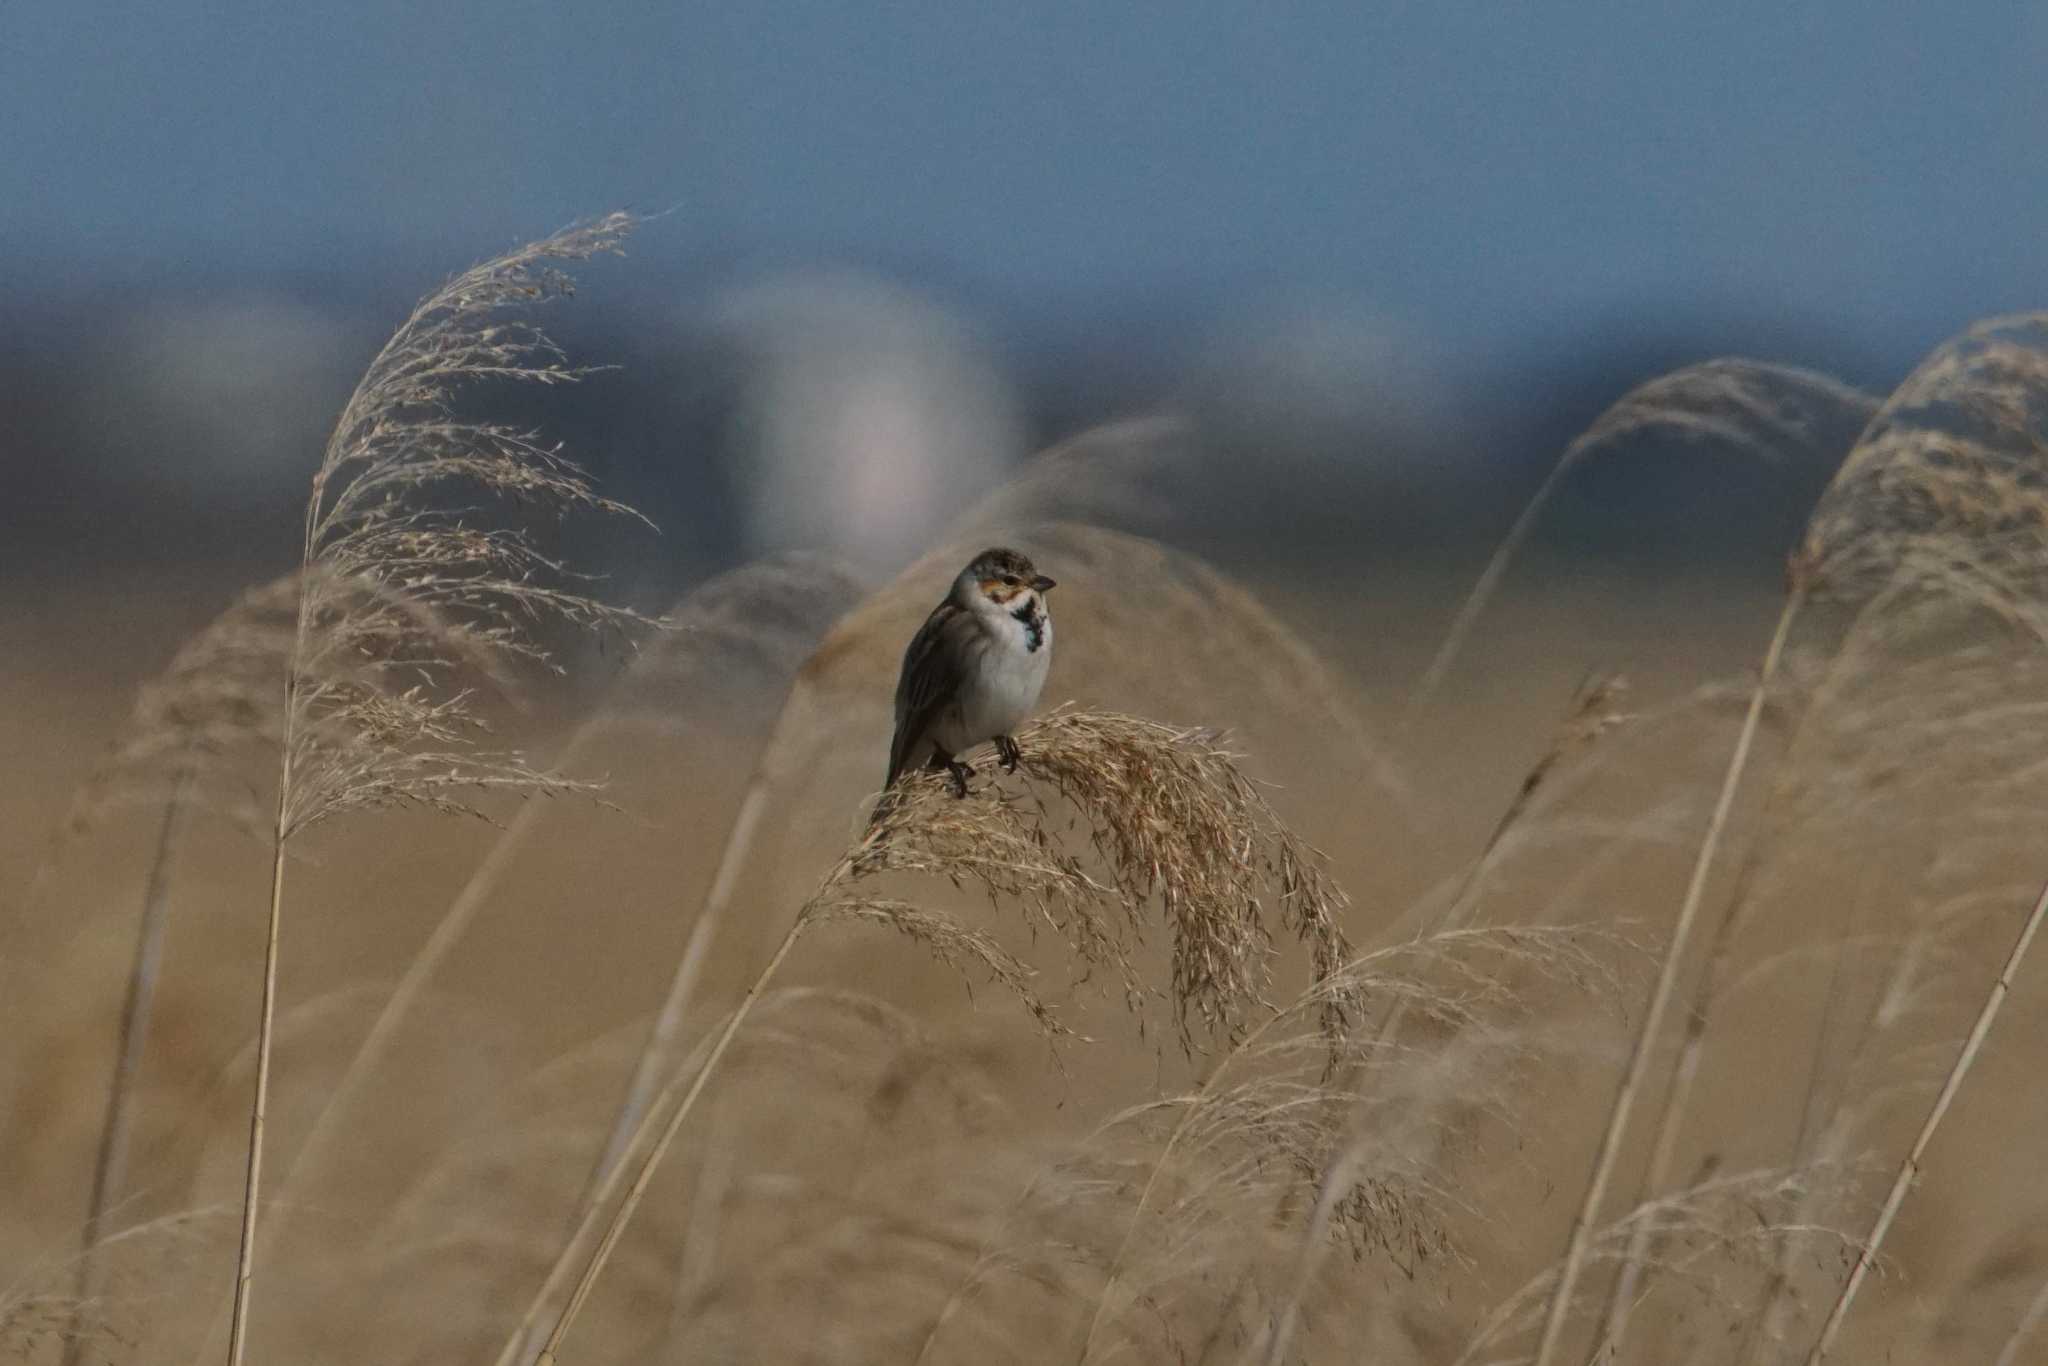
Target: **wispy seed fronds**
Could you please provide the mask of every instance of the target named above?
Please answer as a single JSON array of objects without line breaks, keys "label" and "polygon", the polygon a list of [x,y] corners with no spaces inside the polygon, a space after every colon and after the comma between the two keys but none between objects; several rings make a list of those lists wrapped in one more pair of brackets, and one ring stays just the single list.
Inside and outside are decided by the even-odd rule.
[{"label": "wispy seed fronds", "polygon": [[698,722],[706,711],[758,712],[765,721],[782,704],[791,680],[833,623],[859,603],[869,589],[855,568],[834,557],[812,552],[793,552],[748,563],[695,586],[666,613],[669,629],[646,644],[606,703],[604,723],[673,733]]},{"label": "wispy seed fronds", "polygon": [[1937,349],[1886,400],[1816,508],[1800,556],[1800,568],[1817,587],[1846,596],[1861,596],[1895,581],[1902,554],[1912,548],[1964,547],[1981,559],[1989,557],[2032,580],[2040,575],[2048,532],[2048,469],[2040,434],[2048,413],[2048,314],[1987,319]]},{"label": "wispy seed fronds", "polygon": [[621,632],[642,622],[639,615],[589,596],[586,579],[541,550],[524,521],[581,511],[637,517],[629,508],[600,495],[578,467],[531,431],[463,417],[456,406],[466,390],[483,382],[567,383],[585,376],[534,323],[507,311],[572,292],[558,263],[617,251],[632,221],[615,215],[523,247],[470,269],[424,300],[377,356],[342,413],[316,476],[307,514],[300,602],[291,671],[282,834],[287,838],[347,809],[404,804],[474,813],[479,795],[494,790],[559,792],[582,785],[530,765],[518,754],[479,749],[483,725],[473,692],[450,682],[460,672],[493,680],[512,661],[550,663],[539,629],[548,622]]},{"label": "wispy seed fronds", "polygon": [[[1110,713],[1057,711],[1017,733],[1031,784],[1022,796],[991,780],[972,798],[955,798],[934,773],[912,775],[896,787],[859,840],[841,856],[801,907],[673,1105],[657,1099],[625,1146],[644,1149],[636,1173],[607,1220],[539,1355],[543,1364],[553,1361],[681,1127],[781,966],[808,931],[836,919],[884,923],[933,948],[944,962],[975,964],[1020,994],[1045,1030],[1059,1029],[1030,989],[1022,966],[985,939],[904,898],[869,894],[866,880],[883,873],[933,875],[983,890],[995,901],[1018,899],[1058,929],[1084,960],[1114,966],[1133,993],[1139,990],[1128,950],[1150,901],[1162,902],[1175,937],[1173,996],[1184,1040],[1191,1047],[1189,1011],[1235,1036],[1250,1009],[1263,1006],[1271,942],[1262,907],[1277,901],[1279,918],[1309,943],[1320,990],[1318,1014],[1335,1049],[1355,993],[1333,979],[1349,957],[1336,918],[1345,900],[1321,869],[1318,857],[1288,831],[1213,736]],[[1078,810],[1102,876],[1090,871],[1057,826],[1045,786]],[[578,1244],[597,1228],[607,1194],[597,1196],[550,1274],[535,1310],[567,1282]],[[515,1333],[503,1359],[519,1349]]]},{"label": "wispy seed fronds", "polygon": [[846,896],[821,904],[815,913],[822,924],[834,921],[877,923],[888,926],[921,945],[940,962],[965,976],[977,969],[1014,994],[1049,1035],[1070,1034],[1031,986],[1032,969],[1005,949],[989,934],[968,928],[949,917],[898,899]]},{"label": "wispy seed fronds", "polygon": [[[1078,811],[1096,872],[1068,842],[1056,803],[1036,787],[1021,796],[992,781],[966,800],[956,800],[939,774],[917,774],[904,781],[862,870],[923,872],[974,881],[993,895],[1019,897],[1062,934],[1086,963],[1112,966],[1136,989],[1130,956],[1155,902],[1171,936],[1172,1002],[1184,1043],[1192,1048],[1194,1024],[1227,1037],[1240,1033],[1251,1010],[1263,1007],[1270,977],[1274,923],[1306,946],[1316,981],[1331,981],[1351,955],[1340,921],[1348,900],[1324,870],[1322,857],[1287,828],[1217,735],[1113,713],[1059,709],[1019,732],[1024,771]],[[1334,1032],[1353,1016],[1358,1003],[1350,993],[1333,990],[1322,1003],[1326,1024]]]},{"label": "wispy seed fronds", "polygon": [[137,801],[160,801],[179,789],[254,833],[267,823],[251,759],[274,763],[283,728],[283,690],[295,633],[300,577],[293,573],[248,590],[178,650],[163,673],[140,690],[123,739],[87,783],[73,812],[73,829],[92,823],[111,808]]},{"label": "wispy seed fronds", "polygon": [[1769,464],[1784,464],[1790,454],[1823,432],[1869,421],[1879,405],[1870,395],[1814,370],[1730,356],[1687,366],[1644,382],[1615,402],[1567,447],[1562,462],[1574,464],[1615,443],[1651,435],[1722,446],[1749,453]]},{"label": "wispy seed fronds", "polygon": [[[1854,1246],[1840,1230],[1800,1221],[1797,1214],[1820,1190],[1840,1182],[1840,1173],[1813,1167],[1753,1171],[1712,1177],[1646,1202],[1592,1233],[1584,1255],[1594,1262],[1615,1263],[1626,1257],[1642,1226],[1651,1225],[1658,1235],[1649,1284],[1692,1291],[1695,1307],[1689,1316],[1706,1324],[1702,1331],[1732,1331],[1748,1318],[1748,1299],[1724,1280],[1764,1268],[1773,1252],[1786,1243],[1815,1248]],[[1562,1267],[1552,1267],[1524,1285],[1494,1308],[1457,1359],[1456,1366],[1485,1362],[1497,1366],[1529,1362],[1533,1353],[1510,1345],[1537,1329]],[[1605,1360],[1611,1344],[1595,1343],[1588,1360]],[[1588,1301],[1573,1307],[1590,1313],[1596,1306]]]}]

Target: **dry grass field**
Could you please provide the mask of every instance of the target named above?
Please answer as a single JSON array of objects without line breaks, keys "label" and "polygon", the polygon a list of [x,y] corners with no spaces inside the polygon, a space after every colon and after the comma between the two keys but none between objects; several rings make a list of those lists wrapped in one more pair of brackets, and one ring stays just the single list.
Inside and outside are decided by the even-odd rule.
[{"label": "dry grass field", "polygon": [[[0,747],[0,1358],[33,1362],[764,1362],[2009,1363],[2047,1360],[2046,960],[2024,954],[2048,867],[2048,485],[2044,324],[2002,319],[1937,352],[1882,405],[1812,374],[1740,362],[1697,367],[1638,390],[1565,453],[1558,482],[1659,441],[1701,469],[1838,468],[1787,561],[1632,569],[1518,543],[1471,596],[1478,568],[1175,545],[1161,501],[1201,484],[1189,426],[1157,417],[1087,434],[1039,458],[888,582],[809,554],[731,567],[652,620],[602,605],[548,556],[554,512],[617,518],[547,446],[473,418],[456,392],[480,374],[572,379],[521,322],[553,259],[605,246],[600,236],[486,264],[426,304],[372,368],[325,456],[302,564],[12,583],[0,604]],[[901,648],[967,553],[1015,542],[1057,579],[1058,660],[1016,775],[986,760],[967,800],[922,777],[883,826],[869,828]],[[257,1074],[261,1184],[245,1223]]]}]

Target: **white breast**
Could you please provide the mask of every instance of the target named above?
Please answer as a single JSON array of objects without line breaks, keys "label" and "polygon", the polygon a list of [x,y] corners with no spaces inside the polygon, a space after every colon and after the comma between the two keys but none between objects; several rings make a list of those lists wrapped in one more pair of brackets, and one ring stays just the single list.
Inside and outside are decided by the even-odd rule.
[{"label": "white breast", "polygon": [[1048,672],[1052,646],[1052,625],[1049,615],[1041,623],[1042,638],[1038,650],[1029,650],[1026,625],[1006,615],[1001,620],[989,623],[993,628],[987,647],[975,653],[974,662],[961,690],[956,708],[935,727],[934,738],[945,751],[958,755],[1001,734],[1009,734],[1022,724],[1037,704]]}]

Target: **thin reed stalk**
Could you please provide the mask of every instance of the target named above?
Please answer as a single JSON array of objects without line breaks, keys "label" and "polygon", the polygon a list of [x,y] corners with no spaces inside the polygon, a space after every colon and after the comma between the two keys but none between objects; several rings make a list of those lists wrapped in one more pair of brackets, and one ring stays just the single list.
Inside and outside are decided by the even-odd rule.
[{"label": "thin reed stalk", "polygon": [[[1767,1344],[1782,1342],[1786,1338],[1785,1323],[1793,1308],[1793,1247],[1781,1239],[1766,1275],[1759,1298],[1761,1309],[1750,1316],[1731,1361],[1741,1366],[1756,1360]],[[1915,947],[1933,934],[1924,926],[1895,956],[1882,987],[1872,999],[1856,1043],[1843,1069],[1843,1087],[1864,1061],[1867,1049],[1906,1012],[1921,954]],[[1820,1125],[1811,1093],[1791,1154],[1793,1163],[1805,1162],[1812,1133]],[[1992,891],[1976,891],[1943,904],[1930,917],[1937,920],[1965,905],[1992,897]],[[1846,1141],[1847,1129],[1843,1129],[1842,1102],[1838,1097],[1828,1128],[1842,1133],[1838,1148]],[[2002,901],[2009,895],[2002,890],[1996,894]],[[1820,1089],[1814,1083],[1808,1092]]]},{"label": "thin reed stalk", "polygon": [[1871,1229],[1861,1245],[1854,1265],[1805,1363],[1817,1366],[1826,1359],[1911,1187],[1919,1177],[1925,1152],[1978,1056],[2036,934],[2048,912],[2048,883],[2044,883],[1985,999],[1975,1021],[1894,1178],[1893,1183]]},{"label": "thin reed stalk", "polygon": [[[256,1227],[260,1201],[275,1011],[286,850],[286,826],[293,753],[291,727],[294,708],[288,702],[268,912],[255,1062],[256,1072],[252,1102],[233,1299],[230,1312],[228,1366],[243,1366],[248,1332],[250,1291],[256,1271]],[[286,685],[288,698],[296,685],[296,677]]]},{"label": "thin reed stalk", "polygon": [[[1754,912],[1753,886],[1766,861],[1769,837],[1747,851],[1705,957],[1706,967],[1695,985],[1686,1013],[1679,1053],[1659,1116],[1640,1190],[1642,1200],[1652,1200],[1671,1183],[1680,1137],[1703,1062],[1710,1025],[1725,988],[1734,948]],[[1610,1296],[1603,1339],[1617,1352],[1625,1337],[1647,1266],[1647,1256],[1658,1231],[1654,1218],[1637,1221]],[[1802,709],[1786,746],[1788,759],[1799,751],[1810,721],[1823,710],[1846,673],[1853,646],[1881,615],[1889,595],[1881,595],[1874,605],[1860,614],[1849,637],[1831,659],[1826,676],[1815,690],[1811,703]],[[1767,810],[1784,802],[1790,779],[1782,773],[1765,805]]]},{"label": "thin reed stalk", "polygon": [[[1729,910],[1723,915],[1707,953],[1707,966],[1685,1020],[1679,1056],[1670,1081],[1640,1189],[1644,1200],[1652,1200],[1669,1185],[1685,1115],[1701,1068],[1711,1012],[1719,997],[1725,965],[1742,917],[1744,877],[1738,877],[1738,887]],[[1602,1339],[1610,1351],[1617,1351],[1625,1338],[1658,1229],[1654,1218],[1645,1218],[1634,1224],[1611,1295]]]},{"label": "thin reed stalk", "polygon": [[1688,442],[1714,442],[1756,454],[1767,463],[1785,463],[1784,447],[1818,441],[1852,422],[1860,428],[1877,408],[1870,396],[1814,371],[1736,357],[1710,360],[1655,377],[1624,394],[1569,444],[1527,501],[1462,602],[1438,648],[1408,698],[1403,718],[1404,731],[1435,695],[1553,496],[1569,475],[1610,443],[1655,432]]},{"label": "thin reed stalk", "polygon": [[1344,1198],[1362,1161],[1358,1144],[1348,1143],[1337,1159],[1326,1164],[1317,1181],[1309,1218],[1297,1243],[1295,1257],[1288,1279],[1289,1292],[1275,1319],[1263,1359],[1264,1366],[1284,1366],[1299,1320],[1304,1295],[1319,1262]]},{"label": "thin reed stalk", "polygon": [[671,1053],[682,1022],[693,999],[707,953],[717,934],[715,921],[700,917],[692,926],[624,1096],[609,1138],[592,1170],[583,1203],[590,1203],[607,1173],[624,1158],[628,1142],[658,1090],[659,1076]]},{"label": "thin reed stalk", "polygon": [[494,1360],[494,1366],[507,1366],[533,1358],[529,1349],[548,1307],[556,1302],[579,1266],[578,1258],[597,1229],[597,1220],[616,1196],[634,1157],[654,1135],[653,1117],[669,1112],[688,1080],[694,1077],[712,1040],[706,1038],[692,1051],[651,1101],[648,1120],[631,1137],[621,1159],[610,1167],[578,1208],[575,1227],[564,1242],[540,1287],[536,1290]]},{"label": "thin reed stalk", "polygon": [[[447,958],[462,941],[478,913],[488,905],[515,853],[522,847],[545,808],[538,803],[522,803],[459,890],[386,999],[338,1079],[334,1082],[287,1165],[263,1226],[259,1250],[272,1249],[283,1235],[298,1204],[294,1197],[304,1179],[319,1168],[366,1082],[377,1073],[411,1014]],[[587,720],[562,749],[557,763],[565,768],[574,763],[597,726]],[[208,1339],[217,1338],[225,1325],[216,1320]]]},{"label": "thin reed stalk", "polygon": [[[616,1182],[649,1116],[663,1108],[670,1088],[657,1088],[699,980],[703,963],[724,916],[699,910],[629,1083],[607,1141],[588,1177],[571,1222],[571,1234],[564,1254],[580,1245],[590,1219],[609,1202],[616,1189]],[[552,1275],[525,1315],[510,1352],[512,1361],[525,1357],[524,1348],[539,1320],[538,1308],[551,1301],[560,1288]],[[752,789],[742,807],[743,824],[751,801],[756,814],[765,801],[755,802]],[[736,844],[729,834],[726,848],[729,855]],[[714,893],[725,878],[714,878]]]},{"label": "thin reed stalk", "polygon": [[[543,1309],[556,1298],[589,1223],[611,1200],[621,1170],[647,1120],[673,1100],[674,1081],[664,1082],[707,955],[721,932],[781,773],[796,701],[803,682],[784,687],[781,701],[721,849],[717,864],[621,1100],[617,1114],[571,1218],[571,1237],[507,1350],[511,1359],[523,1359]],[[680,631],[692,632],[701,612],[704,647],[691,653],[706,666],[718,659],[717,644],[738,637],[751,652],[760,652],[765,642],[799,647],[804,653],[787,661],[793,665],[814,651],[816,632],[810,616],[820,607],[837,610],[859,589],[857,581],[833,562],[802,556],[750,565],[714,581],[672,615]],[[772,632],[763,626],[764,618],[777,624]]]},{"label": "thin reed stalk", "polygon": [[1521,510],[1463,600],[1434,655],[1409,695],[1403,714],[1402,732],[1406,732],[1420,711],[1430,703],[1457,660],[1478,620],[1497,592],[1505,573],[1538,523],[1551,498],[1577,463],[1568,457],[1555,463]]},{"label": "thin reed stalk", "polygon": [[583,1307],[672,1142],[756,1002],[799,939],[809,918],[798,916],[717,1037],[710,1052],[633,1179],[541,1350],[538,1360],[541,1366],[553,1366],[566,1334]]},{"label": "thin reed stalk", "polygon": [[1614,1098],[1544,1318],[1533,1366],[1551,1366],[1560,1347],[1577,1284],[1586,1262],[1593,1228],[1617,1163],[1632,1113],[1672,998],[1707,885],[1759,729],[1767,694],[1779,668],[1793,625],[1806,596],[1804,575],[1795,571],[1794,582],[1760,666],[1759,674],[1696,859],[1642,1024],[1636,1032],[1622,1080]]},{"label": "thin reed stalk", "polygon": [[[524,802],[503,827],[406,967],[339,1077],[331,1087],[281,1177],[275,1206],[265,1222],[264,1239],[269,1245],[282,1236],[296,1202],[292,1198],[302,1178],[317,1171],[366,1083],[376,1074],[434,978],[499,887],[517,852],[522,848],[547,808],[543,803]],[[599,726],[587,720],[561,749],[556,762],[563,769],[576,763]]]},{"label": "thin reed stalk", "polygon": [[2044,1321],[2048,1321],[2048,1281],[2044,1281],[2024,1312],[1994,1361],[1993,1366],[2018,1366],[2021,1360],[2021,1353]]},{"label": "thin reed stalk", "polygon": [[[720,1030],[688,1089],[671,1111],[600,1236],[537,1358],[538,1366],[553,1366],[567,1333],[577,1319],[666,1154],[740,1028],[808,926],[824,895],[855,869],[861,857],[882,840],[888,827],[877,827],[844,856],[793,919],[787,931]],[[601,1213],[602,1206],[593,1200],[583,1227],[568,1242],[576,1246]],[[498,1361],[514,1360],[525,1331],[517,1331]],[[658,1112],[650,1108],[642,1122],[642,1129],[650,1127]]]},{"label": "thin reed stalk", "polygon": [[623,1159],[631,1137],[647,1113],[670,1058],[706,955],[721,930],[773,790],[771,762],[780,744],[781,718],[756,767],[721,850],[719,861],[622,1100],[608,1139],[591,1176],[585,1207],[614,1165]]},{"label": "thin reed stalk", "polygon": [[[171,902],[169,892],[173,854],[188,817],[192,773],[181,769],[167,797],[144,887],[135,953],[124,996],[112,1078],[94,1168],[82,1249],[75,1273],[75,1298],[81,1307],[94,1299],[99,1261],[91,1254],[103,1238],[108,1217],[125,1183],[133,1127],[135,1098],[157,990]],[[74,1331],[65,1339],[64,1366],[75,1366],[84,1348],[84,1334]]]}]

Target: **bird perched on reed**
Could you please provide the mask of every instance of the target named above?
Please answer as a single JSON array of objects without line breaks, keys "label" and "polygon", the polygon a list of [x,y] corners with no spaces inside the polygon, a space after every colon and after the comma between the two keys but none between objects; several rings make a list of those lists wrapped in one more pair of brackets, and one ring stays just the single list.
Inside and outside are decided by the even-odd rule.
[{"label": "bird perched on reed", "polygon": [[956,576],[944,600],[931,612],[905,652],[895,696],[895,725],[882,801],[874,814],[878,821],[889,809],[888,791],[901,775],[922,766],[949,771],[956,795],[964,797],[975,770],[958,756],[992,739],[1007,771],[1014,771],[1020,755],[1011,733],[1035,707],[1048,672],[1053,636],[1045,595],[1056,581],[1038,572],[1028,557],[1008,548],[991,548],[980,553]]}]

